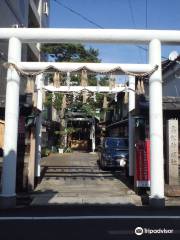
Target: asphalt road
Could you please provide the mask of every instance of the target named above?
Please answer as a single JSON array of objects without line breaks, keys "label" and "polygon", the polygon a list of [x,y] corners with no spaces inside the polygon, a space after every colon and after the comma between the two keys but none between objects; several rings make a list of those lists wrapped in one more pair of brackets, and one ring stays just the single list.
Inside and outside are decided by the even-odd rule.
[{"label": "asphalt road", "polygon": [[[123,207],[99,206],[66,206],[62,207],[58,206],[52,207],[44,207],[18,208],[10,210],[0,210],[0,240],[7,240],[11,239],[16,240],[28,240],[33,239],[44,240],[48,239],[57,240],[61,239],[64,240],[82,240],[89,239],[93,240],[120,239],[180,239],[180,207],[169,207],[162,209],[155,209],[139,207],[132,207],[128,206]],[[143,235],[136,235],[134,230],[138,227],[141,227],[137,233],[141,234],[143,230]]]}]

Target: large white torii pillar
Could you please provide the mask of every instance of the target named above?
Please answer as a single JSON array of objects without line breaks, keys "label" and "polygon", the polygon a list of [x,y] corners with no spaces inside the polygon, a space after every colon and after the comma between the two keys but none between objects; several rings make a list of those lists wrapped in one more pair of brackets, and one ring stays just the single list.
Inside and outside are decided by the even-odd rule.
[{"label": "large white torii pillar", "polygon": [[[16,70],[10,67],[7,72],[6,100],[5,109],[5,122],[4,145],[4,157],[3,161],[2,180],[2,192],[0,198],[0,207],[4,207],[7,208],[16,205],[16,191],[15,193],[16,185],[16,180],[17,146],[18,131],[19,109],[19,97],[20,81],[20,77],[16,71]],[[21,61],[21,51],[22,45],[20,40],[14,37],[9,38],[8,59],[9,62],[13,61],[17,62]]]},{"label": "large white torii pillar", "polygon": [[163,120],[162,97],[162,80],[161,57],[161,42],[157,39],[153,39],[149,45],[149,64],[156,64],[159,66],[157,71],[156,71],[150,76],[149,83],[149,111],[150,133],[150,166],[151,183],[150,191],[151,189],[150,201],[151,206],[161,206],[165,205],[164,190],[164,167],[163,144]]}]

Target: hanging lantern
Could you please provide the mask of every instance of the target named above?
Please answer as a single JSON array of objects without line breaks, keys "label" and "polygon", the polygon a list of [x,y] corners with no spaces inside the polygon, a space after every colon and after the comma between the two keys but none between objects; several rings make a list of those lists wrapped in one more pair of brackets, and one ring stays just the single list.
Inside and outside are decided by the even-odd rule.
[{"label": "hanging lantern", "polygon": [[59,88],[60,86],[60,73],[59,72],[55,72],[53,78],[53,83],[54,87]]},{"label": "hanging lantern", "polygon": [[34,80],[32,76],[30,77],[29,75],[27,78],[27,81],[25,93],[33,93],[34,91],[35,84]]},{"label": "hanging lantern", "polygon": [[83,69],[81,73],[81,86],[86,87],[88,84],[88,80],[87,71]]},{"label": "hanging lantern", "polygon": [[103,103],[103,107],[105,110],[108,106],[107,96],[108,95],[104,94]]},{"label": "hanging lantern", "polygon": [[125,86],[125,91],[124,100],[124,104],[127,104],[128,102],[128,95],[127,86]]}]

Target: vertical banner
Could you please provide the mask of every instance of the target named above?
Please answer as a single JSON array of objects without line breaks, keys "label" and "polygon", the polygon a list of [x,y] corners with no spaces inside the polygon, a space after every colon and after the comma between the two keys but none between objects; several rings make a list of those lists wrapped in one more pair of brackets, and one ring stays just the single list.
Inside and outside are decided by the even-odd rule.
[{"label": "vertical banner", "polygon": [[136,187],[150,187],[150,140],[148,139],[146,139],[145,142],[141,142],[137,143],[136,150]]}]

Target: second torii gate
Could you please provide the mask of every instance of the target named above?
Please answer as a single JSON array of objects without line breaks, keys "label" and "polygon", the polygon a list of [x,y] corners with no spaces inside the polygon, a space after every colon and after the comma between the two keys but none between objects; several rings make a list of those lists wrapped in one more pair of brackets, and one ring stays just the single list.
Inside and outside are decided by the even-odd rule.
[{"label": "second torii gate", "polygon": [[[49,69],[61,72],[68,73],[75,73],[81,72],[82,69],[86,69],[90,72],[101,74],[113,73],[115,75],[128,73],[132,72],[137,75],[145,72],[147,75],[155,70],[155,68],[153,69],[151,65],[145,64],[127,64],[97,63],[75,63],[63,62],[59,63],[55,62],[20,62],[14,67],[23,74],[27,74],[33,72],[33,74],[37,74],[44,71]],[[129,91],[129,176],[132,177],[134,176],[134,144],[133,140],[134,136],[133,133],[132,116],[131,111],[135,109],[135,76],[129,76],[129,88],[123,84],[119,84],[111,89],[106,86],[85,86],[87,87],[79,86],[61,86],[58,88],[51,85],[43,86],[43,75],[42,73],[38,75],[36,80],[38,96],[37,101],[37,108],[42,112],[42,89],[52,92],[61,92],[65,93],[87,91],[91,92],[104,93],[109,93],[113,94],[124,91]],[[36,127],[36,138],[37,142],[36,151],[36,160],[35,171],[36,177],[40,177],[40,171],[41,149],[41,123],[42,119],[41,112],[37,118]],[[91,131],[92,139],[92,154],[95,150],[95,129],[92,123]]]}]

